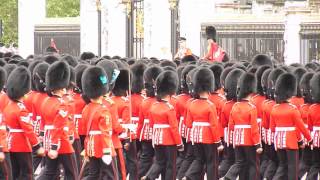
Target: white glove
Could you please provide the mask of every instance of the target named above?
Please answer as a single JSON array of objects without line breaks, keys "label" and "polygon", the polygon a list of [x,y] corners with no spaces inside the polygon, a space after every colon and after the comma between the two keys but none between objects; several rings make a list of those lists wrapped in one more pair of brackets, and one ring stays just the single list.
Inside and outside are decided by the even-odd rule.
[{"label": "white glove", "polygon": [[110,155],[103,155],[102,158],[102,160],[105,164],[110,165],[112,161],[112,156]]}]

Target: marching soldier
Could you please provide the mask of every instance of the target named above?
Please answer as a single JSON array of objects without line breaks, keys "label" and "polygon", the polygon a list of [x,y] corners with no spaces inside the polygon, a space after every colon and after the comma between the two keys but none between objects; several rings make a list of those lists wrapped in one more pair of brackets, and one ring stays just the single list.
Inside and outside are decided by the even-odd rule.
[{"label": "marching soldier", "polygon": [[202,174],[203,169],[204,167],[208,179],[217,179],[218,175],[218,149],[220,152],[223,148],[221,141],[221,135],[219,129],[219,124],[217,116],[216,106],[208,99],[210,94],[214,89],[214,76],[211,70],[207,68],[200,68],[195,74],[193,79],[194,87],[194,92],[198,97],[193,101],[191,103],[187,111],[187,115],[186,124],[188,128],[191,128],[191,141],[194,147],[194,153],[195,159],[192,163],[186,175],[186,179],[190,179],[194,180],[200,178],[196,175]]},{"label": "marching soldier", "polygon": [[89,175],[85,179],[89,180],[104,179],[113,179],[118,180],[118,177],[115,163],[116,163],[115,157],[116,155],[112,141],[112,122],[111,115],[108,109],[104,104],[104,96],[108,93],[109,89],[109,80],[104,70],[100,67],[89,67],[84,71],[82,79],[82,85],[83,93],[90,99],[90,103],[85,106],[82,113],[82,117],[86,124],[86,128],[85,151],[86,155],[89,159]]},{"label": "marching soldier", "polygon": [[141,148],[139,166],[139,179],[145,175],[147,173],[151,166],[153,161],[154,154],[154,150],[152,144],[152,132],[153,130],[150,124],[150,109],[153,104],[157,101],[155,95],[155,82],[158,75],[163,71],[161,67],[154,65],[156,66],[151,66],[146,69],[143,76],[144,80],[144,85],[146,92],[146,94],[147,98],[143,100],[143,101],[140,108],[139,115],[139,120],[137,130],[137,134],[139,138],[139,140],[141,144]]},{"label": "marching soldier", "polygon": [[41,146],[40,142],[33,130],[31,118],[27,109],[23,102],[23,99],[28,92],[30,91],[31,87],[31,76],[29,71],[24,67],[18,67],[10,74],[7,80],[6,87],[6,92],[10,100],[10,101],[3,111],[3,119],[9,129],[8,140],[8,148],[10,152],[11,161],[12,165],[12,171],[13,179],[34,179],[33,175],[32,156],[31,152],[33,151],[42,156],[44,155],[44,150]]},{"label": "marching soldier", "polygon": [[307,179],[310,180],[314,180],[318,179],[318,177],[320,170],[320,122],[319,113],[320,105],[319,107],[320,99],[320,89],[319,91],[320,83],[320,76],[319,72],[315,74],[314,75],[310,81],[311,92],[312,98],[314,104],[311,105],[309,109],[308,122],[308,128],[311,130],[312,134],[313,142],[311,145],[312,151],[312,165],[308,174]]},{"label": "marching soldier", "polygon": [[[313,102],[312,101],[311,90],[310,85],[310,81],[312,78],[314,74],[314,73],[309,72],[307,73],[306,73],[302,76],[299,87],[305,103],[300,107],[300,111],[303,122],[305,126],[305,127],[309,129],[308,124],[309,109]],[[301,178],[306,174],[304,173],[308,173],[312,164],[312,154],[311,147],[307,145],[306,145],[302,152],[301,160],[299,166],[299,178]]]},{"label": "marching soldier", "polygon": [[203,59],[208,59],[206,60],[212,61],[225,62],[229,60],[229,59],[225,51],[217,44],[216,39],[216,30],[213,26],[210,26],[206,27],[206,34],[208,42],[208,51],[207,53]]},{"label": "marching soldier", "polygon": [[62,164],[65,173],[64,174],[65,179],[74,179],[78,178],[78,169],[73,147],[72,146],[72,142],[69,135],[70,122],[68,118],[71,116],[71,113],[69,112],[70,108],[63,98],[67,93],[66,89],[68,88],[70,81],[70,69],[67,63],[61,61],[57,61],[50,66],[46,74],[46,91],[51,95],[43,103],[41,107],[42,120],[44,125],[44,135],[43,142],[47,152],[47,156],[45,162],[45,167],[39,178],[41,180],[45,180],[55,178],[59,169],[59,165]]},{"label": "marching soldier", "polygon": [[254,74],[248,73],[243,73],[238,81],[238,85],[237,96],[238,102],[234,104],[230,113],[228,128],[233,131],[233,136],[232,140],[235,153],[235,164],[231,166],[224,179],[236,179],[238,175],[239,175],[248,168],[248,179],[253,180],[260,178],[259,169],[260,163],[259,158],[256,153],[261,154],[262,150],[261,140],[257,118],[257,109],[254,105],[249,102],[250,95],[256,91],[256,79]]},{"label": "marching soldier", "polygon": [[300,133],[302,133],[307,140],[308,144],[312,141],[309,131],[305,127],[301,118],[301,115],[297,107],[287,102],[289,99],[296,94],[296,90],[297,86],[296,78],[292,74],[288,73],[283,73],[277,80],[275,84],[275,99],[277,104],[273,108],[270,115],[270,127],[271,131],[275,133],[274,136],[274,144],[279,160],[279,165],[275,175],[274,175],[273,179],[298,179],[298,163],[299,159],[298,152],[298,146],[303,146],[303,140]]},{"label": "marching soldier", "polygon": [[153,128],[153,135],[152,142],[154,146],[155,150],[155,160],[151,167],[146,176],[142,177],[143,180],[155,180],[161,173],[163,180],[171,180],[176,178],[176,160],[177,150],[182,152],[183,148],[183,144],[180,136],[178,130],[178,123],[176,119],[176,113],[174,107],[169,103],[170,97],[176,93],[178,82],[178,78],[176,73],[171,71],[165,71],[160,74],[156,80],[156,86],[157,102],[152,105],[150,111],[150,123]]},{"label": "marching soldier", "polygon": [[1,67],[0,68],[0,179],[9,180],[13,179],[12,178],[12,169],[10,155],[8,148],[7,137],[7,127],[5,122],[3,118],[3,111],[9,100],[7,95],[3,91],[4,86],[7,79],[6,71]]},{"label": "marching soldier", "polygon": [[300,111],[301,106],[304,104],[304,99],[302,95],[302,92],[300,90],[300,81],[302,77],[306,72],[307,74],[307,70],[304,68],[296,68],[293,72],[293,73],[295,76],[298,83],[297,88],[297,94],[291,98],[290,98],[289,102],[296,106]]}]

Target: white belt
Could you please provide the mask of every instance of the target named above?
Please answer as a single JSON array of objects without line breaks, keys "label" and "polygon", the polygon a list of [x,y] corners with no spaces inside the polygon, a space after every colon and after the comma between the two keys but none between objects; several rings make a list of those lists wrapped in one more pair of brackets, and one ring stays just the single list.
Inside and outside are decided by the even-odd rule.
[{"label": "white belt", "polygon": [[277,127],[276,126],[275,131],[294,131],[297,129],[294,127]]},{"label": "white belt", "polygon": [[313,129],[313,131],[320,131],[320,126],[314,126]]},{"label": "white belt", "polygon": [[22,129],[10,129],[9,132],[12,133],[21,133],[25,131]]},{"label": "white belt", "polygon": [[95,131],[94,129],[93,131],[89,131],[89,135],[98,135],[102,134],[102,132],[97,130]]},{"label": "white belt", "polygon": [[131,117],[131,120],[134,121],[139,121],[139,117]]},{"label": "white belt", "polygon": [[69,127],[64,127],[63,130],[65,131],[69,131]]},{"label": "white belt", "polygon": [[154,124],[153,128],[156,129],[170,128],[170,125],[168,124]]},{"label": "white belt", "polygon": [[135,124],[121,124],[122,127],[126,129],[132,129],[138,126]]},{"label": "white belt", "polygon": [[257,118],[257,122],[259,123],[263,120],[261,118]]},{"label": "white belt", "polygon": [[75,113],[74,118],[78,119],[82,118],[82,114],[76,114]]},{"label": "white belt", "polygon": [[39,120],[37,121],[41,120],[41,116],[36,116],[36,120]]},{"label": "white belt", "polygon": [[121,123],[123,122],[123,119],[122,118],[118,118],[118,122]]},{"label": "white belt", "polygon": [[308,128],[308,124],[304,124],[305,128]]},{"label": "white belt", "polygon": [[1,125],[0,128],[0,130],[6,130],[6,126],[5,125]]},{"label": "white belt", "polygon": [[144,119],[144,123],[150,123],[150,120],[148,119]]},{"label": "white belt", "polygon": [[[51,130],[55,129],[54,125],[45,125],[44,128],[46,130]],[[65,131],[69,131],[69,127],[64,127],[63,130]]]},{"label": "white belt", "polygon": [[208,122],[193,122],[193,124],[191,125],[196,126],[210,126],[210,123]]},{"label": "white belt", "polygon": [[251,128],[251,125],[235,125],[234,128],[239,129],[246,129]]}]

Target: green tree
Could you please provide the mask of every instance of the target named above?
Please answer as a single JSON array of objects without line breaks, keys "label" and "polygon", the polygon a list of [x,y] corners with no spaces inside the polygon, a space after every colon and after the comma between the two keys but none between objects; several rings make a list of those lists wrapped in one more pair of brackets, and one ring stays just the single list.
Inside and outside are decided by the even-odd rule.
[{"label": "green tree", "polygon": [[[0,19],[2,20],[3,32],[3,36],[0,35],[1,38],[0,41],[6,44],[9,44],[13,42],[17,43],[18,41],[18,0],[0,0]],[[80,15],[80,0],[46,0],[47,10],[47,17],[75,17]]]},{"label": "green tree", "polygon": [[0,18],[2,21],[2,26],[3,34],[0,41],[6,44],[9,44],[13,42],[17,42],[18,40],[18,4],[17,6],[18,0],[0,0]]},{"label": "green tree", "polygon": [[80,15],[80,0],[47,0],[47,17],[76,17]]}]

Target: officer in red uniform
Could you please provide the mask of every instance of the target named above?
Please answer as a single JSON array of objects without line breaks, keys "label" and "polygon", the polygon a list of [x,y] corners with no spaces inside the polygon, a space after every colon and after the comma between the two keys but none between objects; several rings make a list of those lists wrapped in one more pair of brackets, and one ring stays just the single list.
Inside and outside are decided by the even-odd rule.
[{"label": "officer in red uniform", "polygon": [[209,26],[207,27],[206,28],[206,32],[208,43],[208,51],[204,58],[202,59],[204,59],[215,62],[215,61],[220,62],[225,62],[229,61],[229,59],[225,51],[217,44],[216,39],[216,30],[213,26]]},{"label": "officer in red uniform", "polygon": [[216,107],[208,98],[209,98],[210,93],[214,91],[214,84],[215,82],[213,72],[208,68],[200,68],[195,74],[193,81],[194,85],[194,92],[196,95],[196,99],[192,101],[187,111],[187,115],[186,124],[188,128],[191,128],[191,141],[194,147],[194,154],[195,158],[186,174],[186,179],[200,179],[197,175],[201,174],[204,168],[208,179],[218,179],[218,149],[223,151],[223,146],[221,142],[221,134],[219,130],[220,126],[218,121]]},{"label": "officer in red uniform", "polygon": [[31,76],[29,71],[24,67],[18,67],[10,74],[7,80],[6,87],[6,93],[10,99],[10,101],[3,111],[3,119],[7,126],[9,130],[8,139],[8,148],[10,152],[11,161],[12,165],[12,171],[13,179],[34,179],[33,175],[32,156],[31,152],[34,151],[39,155],[44,155],[44,150],[41,146],[40,142],[33,130],[31,117],[23,102],[24,96],[30,91],[31,87]]},{"label": "officer in red uniform", "polygon": [[9,180],[13,179],[12,178],[12,169],[11,165],[10,154],[8,149],[7,136],[7,127],[5,121],[4,123],[3,115],[3,111],[9,100],[8,97],[3,90],[6,80],[7,77],[6,72],[1,66],[0,68],[0,179]]},{"label": "officer in red uniform", "polygon": [[70,69],[68,64],[61,61],[57,61],[50,66],[46,74],[46,90],[50,96],[43,103],[41,109],[42,119],[44,126],[44,146],[48,153],[45,162],[45,167],[39,178],[41,180],[45,180],[55,178],[59,169],[59,165],[62,164],[65,173],[64,174],[65,179],[78,179],[78,169],[73,147],[72,146],[73,141],[70,141],[69,124],[70,123],[69,118],[71,115],[70,108],[63,98],[67,92],[66,91],[69,85],[70,79]]},{"label": "officer in red uniform", "polygon": [[224,158],[220,165],[219,170],[219,177],[223,177],[234,163],[235,159],[235,156],[233,147],[232,143],[233,131],[231,131],[228,127],[230,113],[234,104],[236,103],[237,97],[236,93],[237,89],[237,82],[241,75],[244,71],[239,69],[235,69],[228,73],[228,74],[226,78],[224,86],[224,90],[226,95],[226,101],[221,111],[220,121],[221,123],[222,128],[224,128],[224,133],[225,153]]},{"label": "officer in red uniform", "polygon": [[[119,179],[125,180],[126,178],[126,169],[125,160],[123,152],[122,140],[128,142],[129,138],[127,135],[128,129],[124,128],[124,124],[129,124],[130,120],[129,109],[129,102],[127,98],[126,99],[129,88],[129,82],[130,74],[128,69],[121,69],[119,75],[115,81],[115,85],[112,91],[113,96],[112,96],[111,100],[115,105],[117,108],[117,122],[119,122],[115,125],[119,126],[113,131],[113,135],[112,137],[114,145],[117,155],[117,164],[119,172]],[[125,122],[122,121],[125,120]]]},{"label": "officer in red uniform", "polygon": [[[314,74],[315,73],[309,72],[308,72],[303,75],[299,84],[300,90],[305,102],[300,108],[300,110],[301,116],[305,126],[306,127],[309,129],[308,124],[309,109],[313,102],[312,101],[311,90],[310,85],[310,81],[312,78]],[[306,174],[304,173],[308,173],[312,165],[312,154],[311,147],[307,145],[306,145],[302,152],[301,160],[299,166],[299,178],[301,178]]]},{"label": "officer in red uniform", "polygon": [[178,123],[176,119],[176,113],[174,107],[169,103],[170,97],[175,94],[177,89],[178,83],[178,77],[176,73],[172,71],[165,71],[160,74],[156,80],[156,86],[157,102],[153,104],[150,110],[150,121],[153,128],[153,134],[152,143],[155,149],[155,160],[147,174],[140,179],[147,180],[155,180],[161,173],[164,180],[171,180],[176,178],[176,160],[177,150],[183,150],[183,144],[180,136],[178,130]]},{"label": "officer in red uniform", "polygon": [[[48,96],[46,92],[45,91],[45,76],[47,71],[49,67],[49,64],[45,63],[38,63],[35,67],[32,74],[33,74],[33,79],[32,83],[34,84],[34,89],[35,93],[31,103],[32,103],[33,127],[34,131],[40,139],[41,143],[44,135],[44,130],[42,125],[41,127],[41,106],[44,101]],[[34,151],[33,162],[34,171],[36,171],[40,163],[41,163],[42,157],[37,156],[37,155]]]},{"label": "officer in red uniform", "polygon": [[238,102],[234,104],[229,117],[229,121],[228,125],[229,129],[233,131],[233,143],[235,154],[235,164],[231,166],[231,167],[225,176],[225,179],[236,179],[238,175],[239,175],[248,168],[248,178],[246,179],[253,180],[260,178],[259,170],[260,162],[257,153],[262,154],[262,149],[261,140],[257,118],[257,109],[254,105],[250,103],[250,95],[256,91],[256,84],[257,84],[255,75],[250,73],[244,73],[240,78],[238,82],[238,86],[237,95]]},{"label": "officer in red uniform", "polygon": [[147,98],[143,100],[142,104],[141,105],[139,113],[139,120],[137,130],[137,134],[139,138],[139,140],[141,144],[141,148],[139,160],[139,179],[145,175],[148,171],[153,163],[154,151],[152,144],[152,128],[150,125],[150,109],[152,105],[156,102],[155,91],[155,81],[159,74],[163,71],[161,67],[154,65],[155,66],[151,66],[146,69],[143,76],[144,80],[144,85],[146,92],[146,94]]},{"label": "officer in red uniform", "polygon": [[287,179],[298,180],[298,164],[299,160],[298,151],[299,146],[303,146],[303,140],[301,134],[306,138],[308,143],[312,141],[309,130],[305,127],[301,117],[301,115],[297,107],[287,102],[289,99],[296,94],[297,83],[294,75],[289,73],[283,73],[277,80],[275,86],[275,99],[277,104],[273,108],[270,115],[270,127],[271,131],[275,133],[274,136],[274,144],[279,160],[279,165],[275,175],[274,175],[273,179]]},{"label": "officer in red uniform", "polygon": [[304,103],[304,99],[300,90],[300,86],[299,83],[302,77],[306,72],[307,74],[307,70],[305,68],[299,67],[301,68],[297,68],[292,72],[295,76],[298,83],[297,92],[297,94],[291,98],[290,98],[289,102],[294,105],[300,110],[301,107]]},{"label": "officer in red uniform", "polygon": [[82,85],[83,93],[89,98],[91,102],[85,106],[82,113],[82,117],[86,124],[86,128],[87,136],[85,140],[85,148],[86,156],[89,157],[89,175],[85,179],[91,180],[102,179],[113,179],[118,180],[116,165],[116,161],[115,157],[116,155],[112,141],[112,123],[111,114],[107,107],[103,104],[104,96],[109,92],[109,80],[104,70],[100,67],[88,67],[84,72],[82,78]]}]

